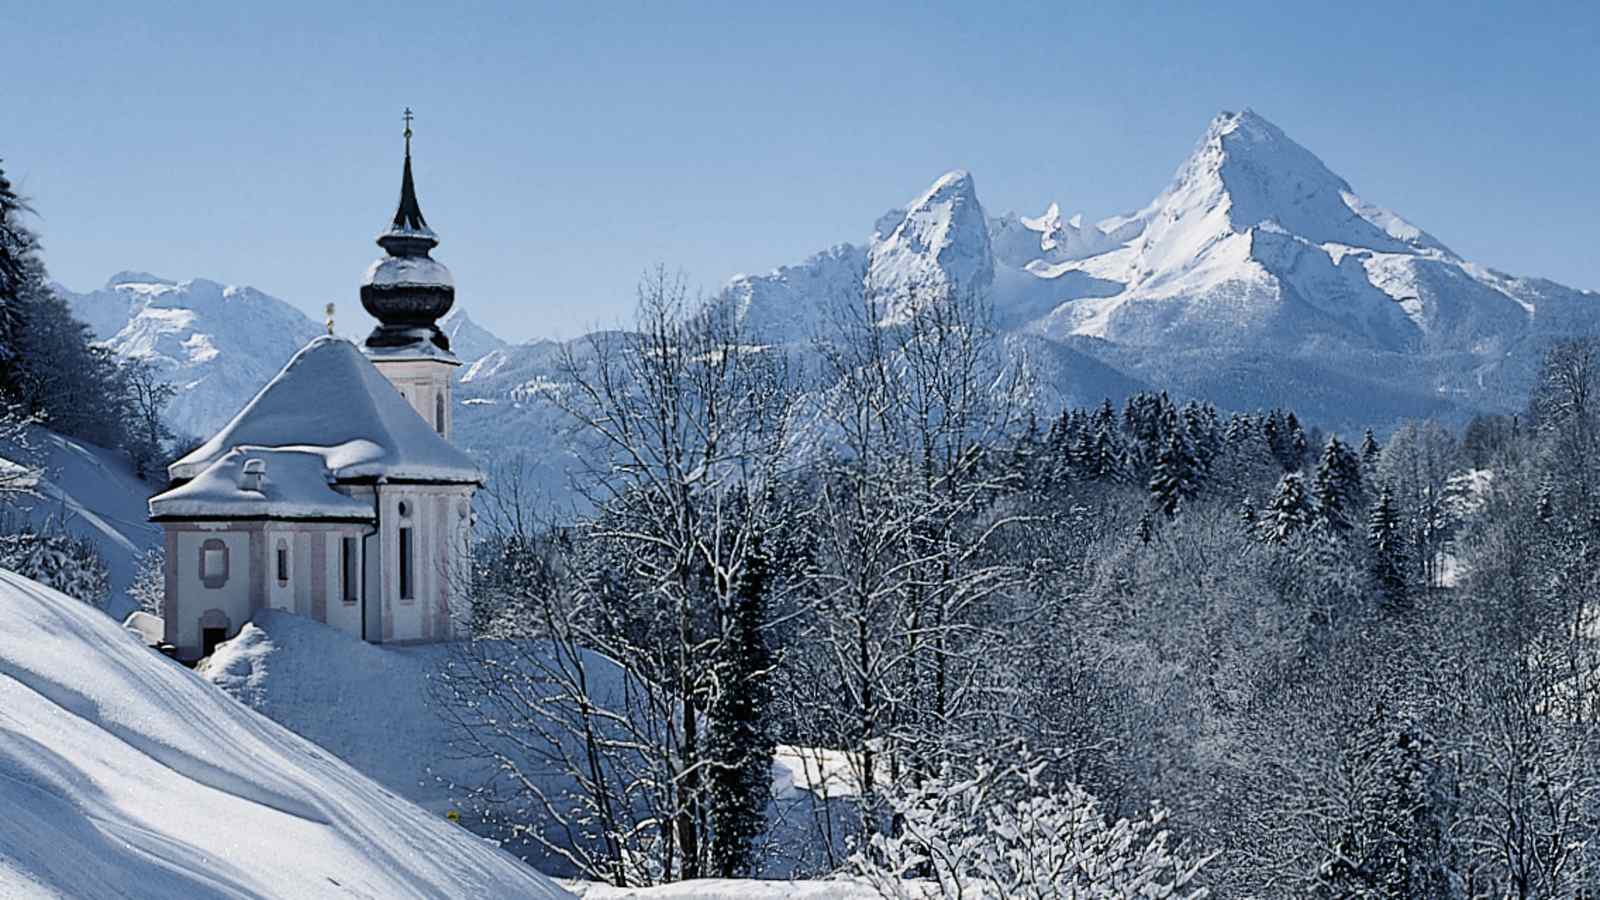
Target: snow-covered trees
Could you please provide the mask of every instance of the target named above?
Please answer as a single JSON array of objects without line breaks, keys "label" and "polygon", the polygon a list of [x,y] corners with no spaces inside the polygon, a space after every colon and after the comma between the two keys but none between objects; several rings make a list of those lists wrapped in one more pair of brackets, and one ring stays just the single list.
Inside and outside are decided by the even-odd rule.
[{"label": "snow-covered trees", "polygon": [[16,421],[37,420],[53,430],[110,448],[127,449],[141,474],[162,455],[171,437],[160,423],[160,411],[172,395],[172,389],[154,377],[145,361],[119,361],[110,349],[93,343],[87,326],[73,318],[67,303],[50,289],[38,239],[25,220],[31,210],[0,171],[0,399]]},{"label": "snow-covered trees", "polygon": [[[1567,897],[1600,888],[1600,642],[1600,544],[1593,535],[1600,502],[1567,455],[1600,439],[1581,422],[1583,370],[1548,377],[1536,427],[1480,424],[1469,454],[1440,423],[1405,425],[1385,442],[1365,434],[1359,452],[1283,410],[1228,415],[1152,393],[1060,412],[1031,410],[1024,364],[971,337],[985,327],[981,304],[936,295],[911,305],[927,314],[886,322],[869,307],[850,313],[813,348],[826,391],[765,366],[779,360],[738,342],[733,322],[647,313],[638,333],[583,348],[551,396],[610,451],[594,457],[591,513],[560,527],[524,521],[484,546],[484,592],[497,610],[442,683],[452,689],[464,748],[493,763],[497,836],[550,844],[578,872],[626,883],[759,871],[819,873],[849,869],[839,848],[855,837],[857,871],[889,893],[962,889],[969,896],[1111,896],[1150,859],[1195,865],[1175,839],[1218,852],[1176,889],[1230,897]],[[775,748],[846,768],[843,806],[820,785],[813,807],[817,839],[795,858],[776,858],[763,761]],[[991,766],[1020,740],[1046,751],[1037,765]],[[1158,798],[1173,802],[1156,822],[1137,817]],[[814,445],[785,446],[799,417]],[[1089,859],[1125,860],[1091,877]],[[1147,886],[1172,890],[1178,867]]]},{"label": "snow-covered trees", "polygon": [[757,843],[765,829],[775,743],[771,712],[772,692],[770,683],[775,661],[765,630],[770,622],[768,564],[756,535],[730,615],[730,637],[722,643],[723,658],[718,662],[719,701],[708,730],[707,755],[711,759],[709,801],[713,817],[711,856],[714,873],[729,879],[761,872]]},{"label": "snow-covered trees", "polygon": [[165,615],[165,551],[158,547],[146,551],[138,558],[134,578],[128,589],[128,596],[135,603],[138,610],[160,617]]},{"label": "snow-covered trees", "polygon": [[1359,513],[1364,495],[1360,460],[1337,436],[1329,438],[1315,473],[1313,490],[1318,520],[1325,528],[1340,532],[1350,529],[1359,519]]},{"label": "snow-covered trees", "polygon": [[1282,476],[1271,501],[1258,520],[1264,541],[1279,545],[1288,543],[1312,524],[1315,512],[1306,491],[1302,474],[1298,472],[1291,472]]},{"label": "snow-covered trees", "polygon": [[[498,619],[498,634],[547,642],[470,645],[441,681],[444,706],[461,728],[462,751],[494,760],[502,775],[482,792],[513,834],[543,842],[587,874],[621,884],[695,878],[752,865],[748,845],[753,820],[764,814],[765,796],[716,789],[721,775],[749,787],[768,735],[759,694],[764,648],[740,645],[761,640],[767,587],[757,544],[776,529],[775,481],[785,458],[794,390],[781,355],[741,340],[736,321],[719,311],[691,312],[682,282],[658,270],[641,285],[637,330],[593,336],[564,359],[566,386],[553,400],[598,448],[581,486],[593,509],[555,539],[550,564],[533,567],[542,577],[523,582],[512,617]],[[553,759],[574,785],[563,797],[545,793],[533,771]],[[521,564],[530,560],[526,545],[506,546]],[[731,730],[715,741],[715,723],[726,716]],[[566,832],[556,841],[545,828]]]},{"label": "snow-covered trees", "polygon": [[1408,587],[1406,557],[1398,516],[1395,511],[1390,489],[1383,487],[1368,519],[1367,539],[1371,555],[1372,577],[1388,603],[1397,604],[1405,601]]},{"label": "snow-covered trees", "polygon": [[8,569],[98,608],[104,608],[109,598],[108,572],[93,542],[48,526],[42,531],[28,525],[20,529],[0,536],[0,568]]},{"label": "snow-covered trees", "polygon": [[1167,814],[1157,805],[1146,818],[1108,820],[1098,801],[1081,787],[1068,782],[1053,790],[1042,781],[1045,764],[1024,759],[1022,763],[1000,766],[980,760],[969,774],[946,771],[913,784],[897,784],[884,795],[898,825],[893,835],[876,834],[852,859],[852,872],[866,881],[886,900],[925,900],[933,897],[990,900],[1065,898],[1164,898],[1199,900],[1209,892],[1192,884],[1211,856],[1197,856],[1175,842],[1164,826]]},{"label": "snow-covered trees", "polygon": [[42,284],[43,269],[38,257],[38,239],[26,225],[23,218],[32,211],[25,200],[18,195],[0,165],[0,372],[7,376],[0,380],[0,389],[13,387],[10,376],[18,351],[18,337],[22,326],[23,304],[29,300]]},{"label": "snow-covered trees", "polygon": [[1458,445],[1454,437],[1435,421],[1419,423],[1404,423],[1391,437],[1382,452],[1376,473],[1377,482],[1389,488],[1416,581],[1425,588],[1438,587],[1443,556],[1456,524],[1455,510],[1448,493],[1450,479],[1458,470],[1460,459]]}]

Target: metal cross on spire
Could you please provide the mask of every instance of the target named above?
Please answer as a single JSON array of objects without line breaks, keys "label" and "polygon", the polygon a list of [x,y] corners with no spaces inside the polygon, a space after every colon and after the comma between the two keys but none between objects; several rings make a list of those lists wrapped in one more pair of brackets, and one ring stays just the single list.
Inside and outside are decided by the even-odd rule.
[{"label": "metal cross on spire", "polygon": [[405,124],[404,134],[406,155],[409,156],[410,152],[410,142],[412,135],[411,123],[414,117],[412,110],[408,106],[404,110],[403,117]]}]

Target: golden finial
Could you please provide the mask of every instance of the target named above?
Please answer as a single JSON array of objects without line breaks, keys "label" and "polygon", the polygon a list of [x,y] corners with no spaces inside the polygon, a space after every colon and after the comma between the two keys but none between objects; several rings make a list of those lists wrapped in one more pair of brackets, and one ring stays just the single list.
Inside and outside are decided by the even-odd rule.
[{"label": "golden finial", "polygon": [[325,305],[325,313],[326,319],[325,323],[327,332],[330,336],[334,334],[334,324],[335,304],[330,302]]},{"label": "golden finial", "polygon": [[405,124],[404,136],[405,140],[405,152],[408,157],[410,153],[410,142],[412,135],[411,123],[414,117],[412,110],[408,106],[404,110],[403,117]]}]

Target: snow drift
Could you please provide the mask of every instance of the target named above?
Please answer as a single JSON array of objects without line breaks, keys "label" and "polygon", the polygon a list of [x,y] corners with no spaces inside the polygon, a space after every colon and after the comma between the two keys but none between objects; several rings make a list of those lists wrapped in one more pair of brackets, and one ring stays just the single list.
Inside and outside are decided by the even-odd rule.
[{"label": "snow drift", "polygon": [[534,871],[467,832],[386,791],[327,752],[247,709],[177,665],[153,653],[97,610],[7,572],[0,572],[0,809],[0,897],[510,897],[551,898],[571,896]]},{"label": "snow drift", "polygon": [[[460,736],[442,714],[430,685],[460,648],[452,643],[397,647],[367,644],[333,628],[290,613],[264,609],[231,640],[219,646],[199,674],[250,707],[336,755],[373,780],[440,817],[452,809],[467,811],[463,823],[493,831],[493,827],[476,821],[467,793],[495,776],[491,763],[464,755],[458,745]],[[770,854],[764,876],[782,878],[804,864],[814,868],[821,851],[816,825],[818,815],[836,817],[836,834],[845,831],[837,823],[856,815],[852,803],[857,793],[842,755],[828,751],[783,747],[774,761],[772,801],[765,850]],[[571,787],[569,773],[537,751],[525,755],[521,771],[553,796]],[[620,697],[620,674],[604,657],[592,656],[586,662],[596,698]],[[514,849],[548,872],[573,875],[567,862],[532,842]],[[568,833],[553,827],[552,839]],[[626,708],[618,698],[612,707]]]}]

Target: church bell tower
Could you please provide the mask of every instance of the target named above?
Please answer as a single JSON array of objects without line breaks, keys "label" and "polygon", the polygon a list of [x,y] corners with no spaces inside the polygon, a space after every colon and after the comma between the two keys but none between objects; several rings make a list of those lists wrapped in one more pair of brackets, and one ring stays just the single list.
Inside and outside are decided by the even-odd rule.
[{"label": "church bell tower", "polygon": [[426,224],[416,196],[411,162],[412,112],[405,110],[405,155],[399,206],[389,227],[376,238],[385,253],[366,270],[360,289],[361,305],[380,323],[364,341],[364,352],[426,422],[447,440],[451,438],[453,419],[453,373],[461,364],[451,351],[448,338],[436,324],[454,304],[454,282],[448,269],[429,255],[439,242],[436,233]]}]

